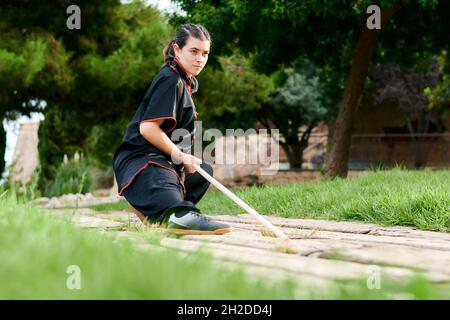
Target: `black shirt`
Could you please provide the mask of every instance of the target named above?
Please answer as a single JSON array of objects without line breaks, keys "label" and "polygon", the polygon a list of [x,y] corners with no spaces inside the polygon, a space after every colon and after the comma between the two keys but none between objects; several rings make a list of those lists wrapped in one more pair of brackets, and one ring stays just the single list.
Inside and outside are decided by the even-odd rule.
[{"label": "black shirt", "polygon": [[[136,175],[148,165],[152,163],[169,169],[179,176],[177,172],[177,166],[171,161],[170,157],[155,147],[142,136],[139,129],[140,123],[164,118],[161,128],[180,150],[185,152],[190,149],[194,135],[194,121],[198,118],[192,96],[198,90],[198,83],[195,77],[188,78],[184,68],[175,60],[169,62],[161,68],[159,72],[152,82],[144,98],[126,130],[121,144],[115,153],[113,159],[113,167],[118,185],[119,195],[122,195],[123,191],[132,181]],[[185,136],[175,140],[171,138],[175,130],[181,128],[187,130],[189,137]]]}]

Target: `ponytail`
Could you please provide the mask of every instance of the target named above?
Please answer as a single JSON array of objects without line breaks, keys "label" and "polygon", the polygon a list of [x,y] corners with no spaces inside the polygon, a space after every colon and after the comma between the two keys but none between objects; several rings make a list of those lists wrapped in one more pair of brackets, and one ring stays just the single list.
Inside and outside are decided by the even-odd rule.
[{"label": "ponytail", "polygon": [[172,39],[170,43],[164,48],[163,53],[164,59],[164,63],[166,63],[174,59],[175,57],[175,52],[173,46],[175,43],[175,39]]}]

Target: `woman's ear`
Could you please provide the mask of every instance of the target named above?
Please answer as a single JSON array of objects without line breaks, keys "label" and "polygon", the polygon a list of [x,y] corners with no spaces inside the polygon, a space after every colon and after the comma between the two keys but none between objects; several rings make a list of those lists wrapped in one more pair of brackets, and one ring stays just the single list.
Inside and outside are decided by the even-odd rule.
[{"label": "woman's ear", "polygon": [[179,56],[181,52],[181,50],[176,42],[175,44],[174,42],[173,47],[175,54],[175,56]]}]

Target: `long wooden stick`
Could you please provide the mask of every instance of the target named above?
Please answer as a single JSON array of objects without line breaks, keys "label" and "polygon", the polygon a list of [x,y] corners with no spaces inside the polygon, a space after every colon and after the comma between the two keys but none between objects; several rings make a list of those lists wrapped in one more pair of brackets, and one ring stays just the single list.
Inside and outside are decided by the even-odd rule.
[{"label": "long wooden stick", "polygon": [[205,171],[198,165],[194,163],[193,165],[196,170],[206,179],[218,189],[224,193],[228,197],[243,209],[250,214],[271,231],[280,238],[284,239],[288,239],[288,236],[282,232],[279,228],[276,227],[252,208],[239,198],[235,195],[219,182]]}]

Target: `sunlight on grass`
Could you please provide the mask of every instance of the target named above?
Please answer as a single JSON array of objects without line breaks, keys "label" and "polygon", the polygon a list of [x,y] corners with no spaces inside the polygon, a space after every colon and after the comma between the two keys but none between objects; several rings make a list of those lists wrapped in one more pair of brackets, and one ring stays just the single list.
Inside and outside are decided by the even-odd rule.
[{"label": "sunlight on grass", "polygon": [[[252,187],[236,190],[235,193],[260,213],[292,218],[307,218],[337,220],[356,220],[387,225],[405,225],[427,230],[450,231],[450,171],[446,170],[434,171],[407,171],[396,169],[396,170],[372,172],[365,177],[342,179],[326,180],[318,182],[280,185],[267,185],[260,187]],[[210,189],[199,204],[199,208],[204,212],[215,214],[239,214],[245,212],[216,190]]]},{"label": "sunlight on grass", "polygon": [[[267,280],[262,276],[249,278],[242,271],[243,266],[234,271],[219,267],[220,263],[213,264],[209,255],[203,252],[181,256],[174,250],[154,251],[137,251],[128,240],[114,241],[117,232],[103,233],[93,230],[77,229],[70,224],[71,215],[56,215],[26,204],[17,204],[17,200],[11,196],[2,196],[0,200],[0,258],[2,265],[0,272],[0,298],[5,299],[180,299],[345,299],[382,299],[402,297],[411,298],[444,298],[449,287],[436,286],[418,278],[399,285],[394,282],[387,281],[383,290],[368,290],[364,279],[356,281],[337,282],[331,281],[329,286],[320,289],[287,279],[275,282]],[[80,268],[81,290],[69,290],[67,286],[69,266],[76,266]],[[158,244],[163,234],[148,233],[147,244]]]},{"label": "sunlight on grass", "polygon": [[[410,171],[398,169],[393,170],[370,172],[367,176],[356,178],[325,180],[317,182],[279,185],[266,185],[259,187],[251,187],[232,190],[235,194],[257,210],[260,214],[275,215],[288,218],[305,218],[347,221],[361,221],[389,226],[395,225],[410,226],[425,230],[444,231],[450,231],[450,170],[428,171]],[[226,214],[233,215],[245,213],[242,209],[215,188],[211,187],[198,205],[202,212],[209,214]],[[124,200],[116,203],[96,205],[89,208],[101,211],[130,211],[128,204]]]},{"label": "sunlight on grass", "polygon": [[[0,225],[3,231],[0,235],[0,257],[2,264],[0,275],[1,286],[0,291],[0,298],[45,298],[103,298],[194,299],[236,299],[251,298],[260,299],[283,298],[294,298],[289,282],[281,283],[275,288],[261,282],[249,282],[241,272],[229,272],[223,269],[211,266],[210,259],[206,254],[191,254],[188,259],[180,257],[175,251],[167,250],[163,253],[136,251],[128,241],[113,242],[112,236],[102,236],[98,232],[77,229],[69,224],[70,215],[51,216],[36,208],[16,204],[12,198],[1,198]],[[68,266],[76,265],[81,269],[82,290],[69,290],[66,286]]]}]

